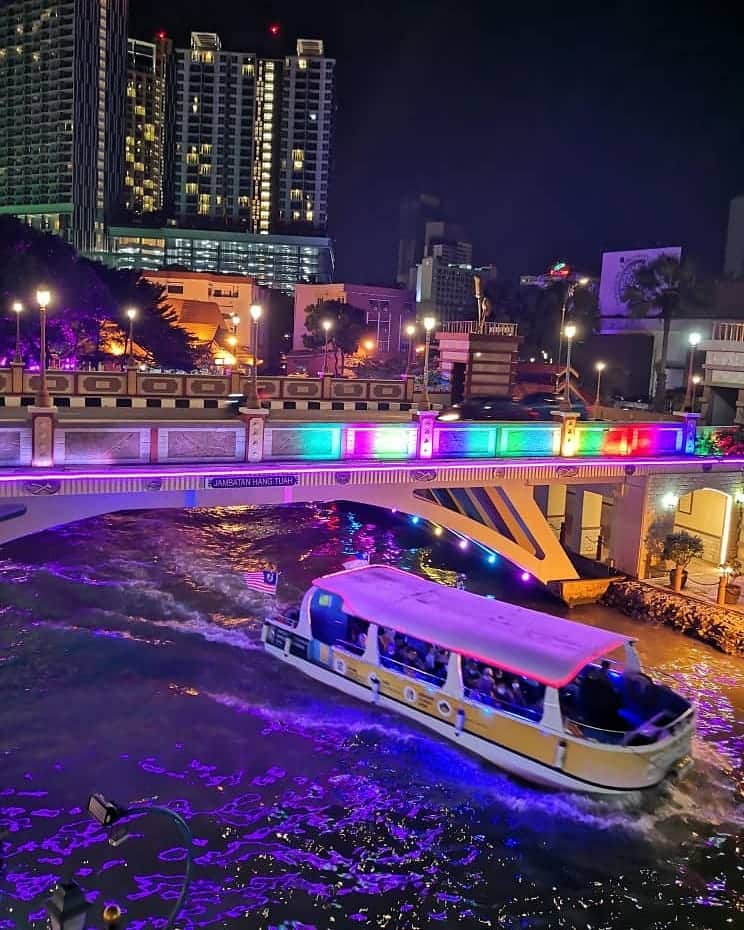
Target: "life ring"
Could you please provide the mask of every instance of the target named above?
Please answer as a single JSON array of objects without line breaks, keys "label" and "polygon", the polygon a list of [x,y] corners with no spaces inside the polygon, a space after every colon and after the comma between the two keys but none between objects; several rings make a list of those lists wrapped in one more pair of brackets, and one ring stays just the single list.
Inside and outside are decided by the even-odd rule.
[{"label": "life ring", "polygon": [[410,703],[414,704],[417,700],[417,695],[415,689],[410,686],[406,686],[403,693],[406,700]]},{"label": "life ring", "polygon": [[345,675],[347,669],[345,661],[342,658],[338,657],[334,661],[334,670],[342,675]]},{"label": "life ring", "polygon": [[437,707],[440,714],[448,718],[451,715],[452,711],[451,705],[445,700],[439,700]]}]

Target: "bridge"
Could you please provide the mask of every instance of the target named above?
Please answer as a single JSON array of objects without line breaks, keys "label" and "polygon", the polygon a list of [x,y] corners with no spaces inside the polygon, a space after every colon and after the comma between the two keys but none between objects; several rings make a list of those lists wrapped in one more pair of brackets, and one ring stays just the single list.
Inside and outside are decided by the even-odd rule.
[{"label": "bridge", "polygon": [[[568,551],[596,556],[629,574],[643,578],[646,568],[646,539],[652,526],[670,531],[697,519],[680,511],[680,501],[694,494],[713,494],[722,517],[707,541],[712,562],[730,550],[732,534],[740,531],[744,486],[744,458],[721,458],[700,453],[695,414],[662,423],[579,422],[569,413],[554,422],[486,423],[438,423],[435,413],[419,412],[411,423],[273,421],[265,411],[243,411],[243,419],[231,422],[61,422],[47,411],[31,408],[31,422],[0,422],[0,543],[83,518],[119,510],[283,504],[340,500],[388,508],[431,523],[435,532],[453,534],[463,548],[471,546],[503,556],[545,584],[557,585],[567,598],[580,577]],[[701,513],[711,510],[702,497]]]}]

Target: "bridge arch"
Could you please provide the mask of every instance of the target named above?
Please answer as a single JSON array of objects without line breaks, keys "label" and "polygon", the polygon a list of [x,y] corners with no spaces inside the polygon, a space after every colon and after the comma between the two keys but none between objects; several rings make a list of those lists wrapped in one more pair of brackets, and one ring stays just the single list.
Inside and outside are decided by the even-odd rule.
[{"label": "bridge arch", "polygon": [[[92,489],[78,493],[38,492],[16,498],[15,514],[0,522],[0,544],[70,523],[113,512],[153,509],[178,509],[195,507],[272,506],[293,503],[316,503],[341,501],[366,505],[418,516],[498,554],[543,583],[577,578],[578,574],[534,498],[533,488],[525,482],[513,481],[481,489],[436,489],[436,495],[427,487],[390,481],[376,484],[305,485],[251,488],[222,488],[166,490],[154,482],[149,489],[132,491],[127,488],[99,493]],[[460,498],[464,503],[457,507],[458,493],[467,491],[472,497]],[[482,490],[486,496],[479,499],[474,490]]]}]

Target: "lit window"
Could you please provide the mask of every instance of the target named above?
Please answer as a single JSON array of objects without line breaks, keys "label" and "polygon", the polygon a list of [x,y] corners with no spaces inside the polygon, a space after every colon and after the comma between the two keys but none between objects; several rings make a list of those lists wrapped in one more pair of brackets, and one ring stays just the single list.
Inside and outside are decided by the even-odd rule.
[{"label": "lit window", "polygon": [[136,105],[134,109],[135,115],[140,116],[145,116],[145,107],[142,105]]},{"label": "lit window", "polygon": [[306,70],[308,64],[306,59],[304,58],[299,58],[298,61],[298,68],[301,70]]},{"label": "lit window", "polygon": [[198,188],[196,182],[190,182],[185,184],[185,190],[186,194],[193,195],[197,193]]},{"label": "lit window", "polygon": [[299,220],[301,215],[299,211],[295,210],[293,211],[292,212],[292,219],[295,220]]},{"label": "lit window", "polygon": [[242,76],[252,76],[254,73],[254,64],[242,64]]},{"label": "lit window", "polygon": [[302,189],[292,189],[290,193],[290,199],[293,201],[302,201]]},{"label": "lit window", "polygon": [[312,222],[314,214],[312,210],[307,210],[306,213],[306,219],[308,222]]}]

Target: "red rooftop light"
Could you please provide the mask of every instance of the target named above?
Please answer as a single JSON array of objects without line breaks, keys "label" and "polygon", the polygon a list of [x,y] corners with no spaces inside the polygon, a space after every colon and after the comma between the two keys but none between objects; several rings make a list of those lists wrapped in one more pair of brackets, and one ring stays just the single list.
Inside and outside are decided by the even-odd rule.
[{"label": "red rooftop light", "polygon": [[166,39],[167,37],[167,33],[163,30],[162,30],[157,33],[157,39],[162,40]]},{"label": "red rooftop light", "polygon": [[279,35],[281,31],[281,28],[279,23],[274,22],[269,25],[268,30],[271,35],[275,37]]}]

